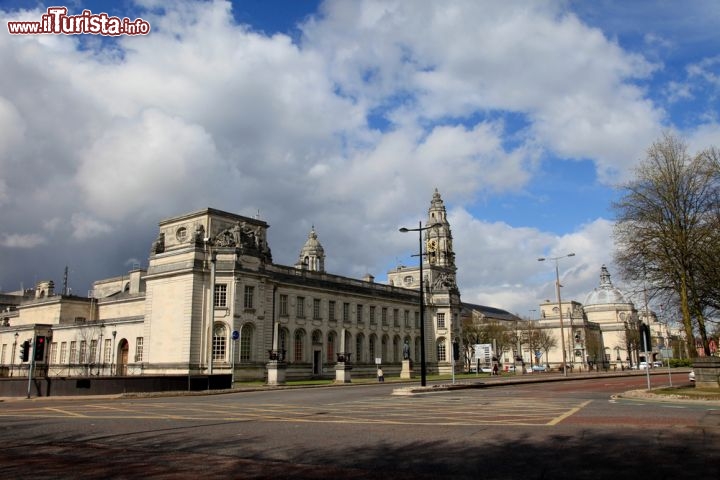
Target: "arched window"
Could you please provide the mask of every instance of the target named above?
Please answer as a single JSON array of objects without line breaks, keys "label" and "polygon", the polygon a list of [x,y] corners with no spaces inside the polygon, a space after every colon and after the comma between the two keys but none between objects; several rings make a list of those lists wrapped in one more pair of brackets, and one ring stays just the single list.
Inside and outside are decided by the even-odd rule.
[{"label": "arched window", "polygon": [[414,358],[415,362],[419,362],[421,361],[420,357],[421,349],[421,344],[420,337],[415,338],[415,345]]},{"label": "arched window", "polygon": [[393,361],[397,362],[401,360],[400,351],[400,337],[398,336],[393,337],[392,352]]},{"label": "arched window", "polygon": [[302,329],[295,331],[294,342],[294,355],[293,360],[296,362],[302,362],[304,359],[304,341],[305,333]]},{"label": "arched window", "polygon": [[212,355],[213,361],[226,361],[227,343],[227,329],[225,325],[221,323],[216,323],[213,329],[212,348]]},{"label": "arched window", "polygon": [[390,360],[388,357],[388,337],[387,335],[383,335],[381,342],[381,354],[382,362],[389,362]]},{"label": "arched window", "polygon": [[356,336],[355,354],[356,362],[359,363],[365,361],[364,350],[364,337],[361,333]]},{"label": "arched window", "polygon": [[370,362],[374,362],[377,355],[376,354],[376,348],[377,338],[375,334],[371,334],[369,338],[368,350],[369,360]]},{"label": "arched window", "polygon": [[437,342],[437,358],[438,362],[441,362],[446,361],[446,345],[445,338],[440,338]]},{"label": "arched window", "polygon": [[241,329],[240,333],[239,358],[240,362],[250,362],[252,355],[252,348],[253,342],[254,328],[252,324],[245,324]]},{"label": "arched window", "polygon": [[327,342],[327,351],[326,349],[327,357],[327,362],[332,363],[336,361],[335,357],[336,347],[336,333],[332,331],[328,333]]}]

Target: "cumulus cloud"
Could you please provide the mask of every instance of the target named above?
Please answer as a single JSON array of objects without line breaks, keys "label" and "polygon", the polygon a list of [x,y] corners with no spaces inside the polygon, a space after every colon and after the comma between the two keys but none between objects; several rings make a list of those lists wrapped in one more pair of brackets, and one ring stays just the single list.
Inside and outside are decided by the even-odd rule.
[{"label": "cumulus cloud", "polygon": [[112,231],[112,227],[109,225],[96,219],[84,214],[73,214],[71,218],[72,233],[72,237],[80,241],[106,234]]},{"label": "cumulus cloud", "polygon": [[2,239],[0,242],[1,246],[14,249],[31,249],[44,244],[47,243],[47,239],[38,234],[32,233],[30,234],[2,234]]},{"label": "cumulus cloud", "polygon": [[[51,241],[54,253],[38,247],[31,258],[6,257],[0,283],[14,283],[31,260],[36,270],[53,268],[81,249],[117,247],[108,260],[108,268],[145,258],[159,218],[210,206],[252,216],[258,213],[273,226],[268,235],[276,262],[292,264],[313,223],[328,254],[327,268],[336,273],[358,276],[371,272],[380,280],[387,268],[416,248],[413,239],[396,231],[425,217],[433,189],[438,187],[449,208],[460,268],[459,283],[465,299],[522,312],[552,291],[548,265],[537,264],[537,256],[576,251],[575,263],[568,265],[567,294],[594,287],[596,271],[610,257],[609,222],[601,218],[557,234],[548,229],[484,220],[475,206],[479,198],[531,190],[547,158],[591,159],[601,180],[608,182],[627,171],[659,132],[667,114],[638,85],[657,71],[658,65],[627,51],[605,33],[582,22],[563,2],[384,1],[323,1],[319,13],[300,23],[301,38],[261,32],[235,22],[230,2],[162,2],[143,0],[143,18],[152,24],[152,35],[97,42],[66,36],[0,37],[0,203],[6,232],[44,232],[40,234],[2,234],[0,248],[35,248]],[[42,12],[36,9],[3,16],[37,20]],[[87,283],[96,279],[95,261],[87,269]],[[703,139],[717,133],[708,121]]]},{"label": "cumulus cloud", "polygon": [[198,125],[189,125],[181,118],[169,116],[156,110],[143,111],[139,118],[126,120],[111,126],[82,154],[76,177],[78,187],[85,192],[85,202],[90,211],[105,218],[119,219],[145,208],[156,211],[152,205],[159,201],[180,205],[186,205],[184,198],[201,196],[211,174],[219,169],[216,151],[211,137]]}]

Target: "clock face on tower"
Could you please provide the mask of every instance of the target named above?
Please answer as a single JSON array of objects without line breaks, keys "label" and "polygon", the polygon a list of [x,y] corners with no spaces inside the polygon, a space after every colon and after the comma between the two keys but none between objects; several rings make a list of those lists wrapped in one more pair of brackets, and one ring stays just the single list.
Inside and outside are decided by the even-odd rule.
[{"label": "clock face on tower", "polygon": [[437,240],[435,239],[431,239],[427,241],[427,251],[433,253],[437,251]]}]

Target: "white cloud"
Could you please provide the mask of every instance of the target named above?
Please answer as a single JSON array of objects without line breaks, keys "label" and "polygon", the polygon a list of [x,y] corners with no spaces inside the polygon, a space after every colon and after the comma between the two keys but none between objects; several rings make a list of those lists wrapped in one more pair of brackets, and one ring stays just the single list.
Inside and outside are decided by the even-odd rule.
[{"label": "white cloud", "polygon": [[186,205],[187,196],[197,198],[203,194],[208,182],[220,168],[212,139],[200,126],[187,124],[183,119],[169,116],[156,110],[143,111],[139,118],[120,122],[112,126],[81,154],[81,163],[78,167],[77,182],[79,188],[85,192],[86,205],[93,212],[106,218],[119,219],[143,209],[159,212],[153,205],[158,202]]},{"label": "white cloud", "polygon": [[0,246],[15,249],[31,249],[47,243],[46,238],[38,234],[2,234],[2,238],[0,241]]},{"label": "white cloud", "polygon": [[73,238],[81,241],[104,235],[109,233],[113,230],[111,226],[103,222],[84,214],[77,213],[72,215],[71,219],[72,235]]},{"label": "white cloud", "polygon": [[632,80],[648,77],[656,67],[639,56],[627,53],[597,30],[580,23],[575,16],[561,10],[560,4],[548,2],[517,2],[512,4],[467,2],[444,3],[428,2],[339,2],[326,3],[322,20],[308,24],[304,30],[306,44],[322,52],[332,65],[331,75],[351,95],[363,98],[379,106],[395,96],[408,99],[398,110],[389,112],[386,116],[403,125],[425,118],[465,117],[480,111],[502,110],[525,113],[531,123],[528,134],[548,149],[568,158],[593,158],[604,181],[611,181],[616,171],[625,171],[659,132],[664,113],[645,99],[642,91],[631,84]]},{"label": "white cloud", "polygon": [[[548,265],[537,264],[538,255],[574,250],[578,255],[568,269],[567,295],[574,296],[595,286],[600,264],[610,262],[609,228],[606,219],[569,227],[573,234],[555,234],[542,228],[484,221],[470,206],[477,198],[532,189],[542,159],[563,157],[592,160],[605,181],[631,166],[655,137],[666,113],[636,85],[654,74],[656,65],[624,50],[613,39],[579,21],[562,2],[339,1],[322,3],[322,14],[302,25],[303,38],[297,43],[281,33],[269,36],[234,23],[228,2],[147,2],[143,5],[163,6],[142,16],[152,24],[152,35],[120,39],[112,49],[99,49],[102,43],[79,45],[77,37],[54,36],[0,38],[0,201],[14,231],[43,231],[52,235],[57,250],[72,251],[74,241],[118,241],[120,263],[145,257],[159,218],[209,206],[253,216],[258,209],[273,226],[269,233],[275,261],[292,264],[313,222],[329,255],[327,266],[331,272],[359,276],[370,271],[382,281],[385,267],[414,248],[414,240],[396,230],[425,217],[432,190],[437,186],[450,208],[464,299],[523,313],[552,292]],[[4,235],[2,246],[40,245],[46,240],[38,235]],[[58,260],[42,249],[37,249],[38,265]],[[717,134],[711,122],[696,136]],[[9,275],[25,271],[19,259]],[[389,125],[379,129],[373,120],[381,117]],[[22,14],[38,19],[40,11]]]},{"label": "white cloud", "polygon": [[544,298],[555,299],[555,265],[554,261],[538,262],[539,257],[555,258],[575,252],[575,256],[558,261],[564,287],[562,295],[565,299],[583,302],[587,294],[598,285],[600,266],[605,264],[611,267],[613,259],[612,222],[601,218],[581,226],[570,234],[559,236],[533,228],[523,227],[515,228],[501,222],[488,223],[475,218],[464,209],[458,208],[450,211],[449,218],[455,239],[454,244],[457,253],[458,271],[458,282],[464,301],[503,308],[522,316],[527,316]]}]

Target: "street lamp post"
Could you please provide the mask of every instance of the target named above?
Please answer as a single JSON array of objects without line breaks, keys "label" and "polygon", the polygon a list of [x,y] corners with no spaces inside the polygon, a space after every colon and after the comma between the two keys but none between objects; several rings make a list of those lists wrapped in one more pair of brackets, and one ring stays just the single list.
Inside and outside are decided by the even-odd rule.
[{"label": "street lamp post", "polygon": [[538,258],[538,261],[553,260],[555,261],[556,271],[556,293],[558,305],[560,328],[563,368],[563,375],[567,377],[566,355],[564,333],[560,288],[558,260],[562,259],[562,258],[575,256],[575,252],[558,257],[547,258],[545,257]]},{"label": "street lamp post", "polygon": [[[103,360],[103,343],[102,345],[103,340],[104,328],[105,328],[104,323],[101,323],[99,338],[99,343],[97,363],[97,373],[98,377],[100,375],[101,363]],[[104,372],[104,364],[103,366],[103,374]]]},{"label": "street lamp post", "polygon": [[117,332],[118,331],[114,330],[112,332],[113,341],[112,348],[111,364],[110,371],[110,375],[115,375],[114,367],[115,357],[115,344]]},{"label": "street lamp post", "polygon": [[17,343],[19,335],[18,331],[14,335],[14,341],[11,359],[11,376],[14,376],[14,363],[15,357],[17,350]]},{"label": "street lamp post", "polygon": [[404,227],[399,229],[399,231],[405,233],[413,231],[417,231],[419,234],[419,252],[417,256],[419,257],[420,295],[419,305],[420,311],[420,346],[421,380],[421,386],[426,386],[427,382],[426,377],[425,334],[424,307],[424,289],[423,266],[422,232],[424,231],[438,226],[438,223],[422,227],[422,221],[419,222],[419,227],[415,229],[409,229]]}]

